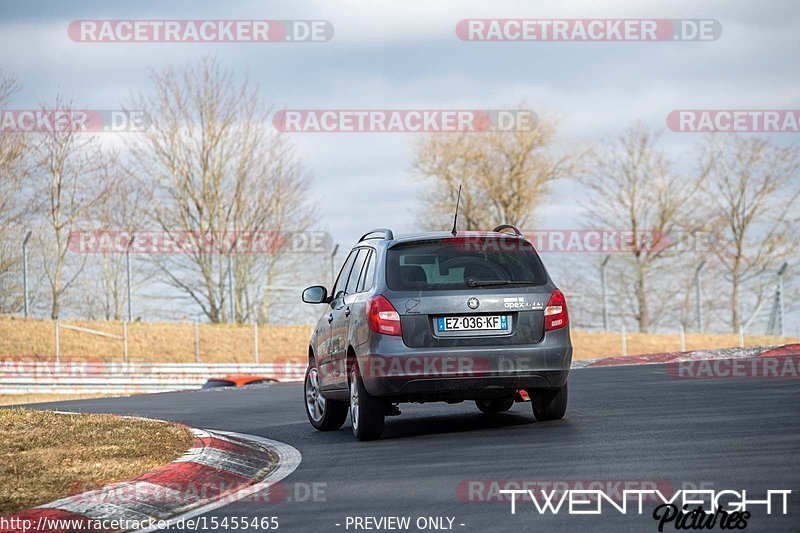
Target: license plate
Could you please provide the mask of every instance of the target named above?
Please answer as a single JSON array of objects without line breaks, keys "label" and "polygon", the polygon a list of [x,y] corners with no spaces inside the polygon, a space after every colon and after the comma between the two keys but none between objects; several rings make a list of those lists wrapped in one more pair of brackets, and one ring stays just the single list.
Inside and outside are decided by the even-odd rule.
[{"label": "license plate", "polygon": [[490,316],[446,316],[437,318],[437,332],[458,331],[484,331],[488,330],[503,331],[508,331],[508,315],[494,315]]}]

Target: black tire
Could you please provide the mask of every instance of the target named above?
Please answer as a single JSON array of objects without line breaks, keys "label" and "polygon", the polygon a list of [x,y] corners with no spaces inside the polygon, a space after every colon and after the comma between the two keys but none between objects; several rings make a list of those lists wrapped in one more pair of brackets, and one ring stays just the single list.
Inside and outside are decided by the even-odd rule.
[{"label": "black tire", "polygon": [[[314,428],[320,431],[332,431],[340,429],[346,419],[348,412],[348,403],[344,401],[337,401],[324,398],[319,391],[319,383],[317,371],[315,364],[312,361],[307,368],[304,381],[304,397],[307,417]],[[321,404],[321,410],[316,410]],[[314,395],[310,394],[313,389]]]},{"label": "black tire", "polygon": [[357,364],[353,364],[350,373],[350,412],[353,434],[360,441],[374,440],[380,438],[383,432],[385,417],[385,403],[382,399],[371,396],[366,390],[359,373]]},{"label": "black tire", "polygon": [[568,400],[568,387],[566,382],[561,388],[555,389],[541,389],[535,390],[532,396],[531,401],[534,416],[539,421],[543,421],[558,420],[563,418],[566,411]]},{"label": "black tire", "polygon": [[483,413],[492,414],[507,411],[513,407],[514,399],[501,399],[480,400],[476,400],[475,403],[478,409]]}]

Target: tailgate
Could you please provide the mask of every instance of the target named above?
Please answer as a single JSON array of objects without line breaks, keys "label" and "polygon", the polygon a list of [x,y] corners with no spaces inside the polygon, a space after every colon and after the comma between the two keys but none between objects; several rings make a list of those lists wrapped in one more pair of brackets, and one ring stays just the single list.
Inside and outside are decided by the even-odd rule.
[{"label": "tailgate", "polygon": [[[455,291],[444,294],[437,294],[432,291],[417,296],[387,295],[400,315],[403,342],[411,348],[516,345],[540,343],[543,337],[544,308],[550,293],[521,292],[513,290],[506,293],[485,295],[477,291],[470,293]],[[440,317],[465,316],[498,316],[507,316],[509,326],[508,331],[463,331],[442,333],[437,331],[437,321]],[[478,306],[472,310],[467,302],[471,299],[478,299]]]}]

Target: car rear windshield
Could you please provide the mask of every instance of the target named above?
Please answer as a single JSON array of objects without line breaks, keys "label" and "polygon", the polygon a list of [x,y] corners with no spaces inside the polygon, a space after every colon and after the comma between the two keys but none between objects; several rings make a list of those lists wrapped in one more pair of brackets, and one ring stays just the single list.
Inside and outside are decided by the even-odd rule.
[{"label": "car rear windshield", "polygon": [[236,386],[235,383],[227,380],[210,379],[203,385],[203,388],[230,387]]},{"label": "car rear windshield", "polygon": [[547,284],[547,276],[540,259],[530,244],[522,239],[483,237],[479,238],[458,238],[429,241],[418,241],[396,245],[388,250],[386,275],[389,288],[396,290],[418,291],[423,290],[452,290],[531,285],[535,286]]}]

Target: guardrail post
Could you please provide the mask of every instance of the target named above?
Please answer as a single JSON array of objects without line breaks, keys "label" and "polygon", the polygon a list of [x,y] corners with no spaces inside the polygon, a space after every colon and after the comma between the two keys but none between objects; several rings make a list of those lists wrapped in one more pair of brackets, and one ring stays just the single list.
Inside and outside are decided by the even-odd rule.
[{"label": "guardrail post", "polygon": [[621,330],[621,338],[622,354],[623,356],[627,356],[627,334],[626,329],[624,324],[623,323]]},{"label": "guardrail post", "polygon": [[128,341],[127,322],[123,320],[123,336],[124,358],[124,363],[127,365],[129,361],[128,348]]},{"label": "guardrail post", "polygon": [[59,321],[55,319],[55,343],[56,365],[57,367],[60,366],[60,350],[59,327]]},{"label": "guardrail post", "polygon": [[199,333],[198,322],[196,319],[194,322],[195,350],[196,363],[200,363],[200,354],[199,337]]},{"label": "guardrail post", "polygon": [[684,352],[686,351],[686,345],[685,328],[682,324],[680,327],[680,333],[681,351]]},{"label": "guardrail post", "polygon": [[254,329],[254,352],[255,364],[259,364],[259,340],[258,323],[255,321],[253,325]]}]

